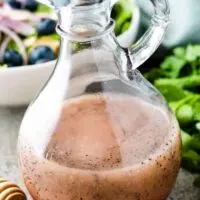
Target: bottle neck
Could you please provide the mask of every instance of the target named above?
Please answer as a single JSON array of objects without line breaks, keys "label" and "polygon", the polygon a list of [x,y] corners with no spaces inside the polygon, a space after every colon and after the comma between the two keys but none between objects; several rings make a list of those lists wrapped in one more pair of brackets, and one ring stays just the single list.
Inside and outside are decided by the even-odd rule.
[{"label": "bottle neck", "polygon": [[110,16],[111,9],[110,0],[106,0],[102,1],[98,1],[95,3],[88,5],[87,4],[81,5],[83,4],[77,5],[71,4],[67,6],[63,7],[58,10],[58,18],[59,28],[64,32],[74,35],[85,37],[91,37],[95,36],[95,35],[105,31],[110,22],[111,21]]}]

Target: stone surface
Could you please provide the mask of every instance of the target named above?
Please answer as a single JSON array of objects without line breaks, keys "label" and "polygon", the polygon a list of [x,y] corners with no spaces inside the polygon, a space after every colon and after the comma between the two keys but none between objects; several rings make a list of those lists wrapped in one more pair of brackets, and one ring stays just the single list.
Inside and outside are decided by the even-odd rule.
[{"label": "stone surface", "polygon": [[[25,108],[0,108],[0,177],[3,177],[13,181],[19,185],[24,189],[20,173],[17,164],[17,148],[16,150],[17,142],[17,138],[19,126],[25,110]],[[193,184],[194,176],[191,174],[181,169],[175,186],[168,200],[200,200],[200,189],[193,187],[192,182]]]}]

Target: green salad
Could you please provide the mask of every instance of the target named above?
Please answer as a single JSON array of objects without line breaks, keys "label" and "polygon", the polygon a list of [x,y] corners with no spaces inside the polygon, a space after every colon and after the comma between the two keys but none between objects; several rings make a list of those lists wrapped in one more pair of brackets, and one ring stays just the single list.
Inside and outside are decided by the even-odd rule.
[{"label": "green salad", "polygon": [[[55,16],[53,16],[52,10],[46,6],[37,2],[34,0],[5,0],[0,2],[0,68],[14,67],[19,66],[28,65],[26,64],[32,65],[40,63],[44,63],[53,60],[57,58],[59,47],[59,37],[55,31],[56,23]],[[121,34],[127,30],[130,26],[131,21],[132,17],[132,12],[130,8],[133,8],[132,3],[128,0],[119,0],[113,7],[111,15],[116,22],[115,31],[117,36]]]},{"label": "green salad", "polygon": [[[189,45],[186,47],[179,47],[174,49],[172,55],[167,56],[161,64],[159,68],[153,68],[145,75],[147,79],[149,79],[164,96],[166,99],[170,107],[175,114],[180,124],[183,144],[182,161],[182,167],[192,172],[196,173],[200,173],[200,45]],[[200,176],[193,182],[196,186],[200,187]]]}]

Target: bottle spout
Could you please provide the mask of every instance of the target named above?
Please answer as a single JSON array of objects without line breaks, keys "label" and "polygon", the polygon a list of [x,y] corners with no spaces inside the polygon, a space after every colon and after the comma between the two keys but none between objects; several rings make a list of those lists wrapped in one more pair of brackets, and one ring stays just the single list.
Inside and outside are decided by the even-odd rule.
[{"label": "bottle spout", "polygon": [[38,0],[40,2],[47,5],[48,6],[55,10],[56,14],[58,15],[58,19],[59,29],[64,32],[70,33],[74,33],[79,35],[86,36],[87,32],[90,35],[99,32],[103,31],[110,22],[111,5],[111,1],[113,2],[113,0]]},{"label": "bottle spout", "polygon": [[110,23],[111,19],[110,20],[111,7],[110,0],[71,0],[71,1],[67,6],[63,6],[58,9],[57,8],[58,20],[59,28],[64,32],[75,34],[82,36],[89,37],[105,30],[106,28]]}]

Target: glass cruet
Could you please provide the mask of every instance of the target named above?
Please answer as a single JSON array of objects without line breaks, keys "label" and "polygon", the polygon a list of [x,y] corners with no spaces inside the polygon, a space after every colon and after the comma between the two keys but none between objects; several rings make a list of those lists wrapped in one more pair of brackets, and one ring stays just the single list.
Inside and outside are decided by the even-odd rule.
[{"label": "glass cruet", "polygon": [[170,192],[175,181],[180,165],[181,144],[178,124],[161,95],[140,73],[137,69],[145,60],[149,58],[159,45],[162,39],[169,20],[169,8],[166,0],[151,0],[155,8],[155,13],[150,27],[142,38],[132,48],[122,48],[118,43],[113,32],[114,23],[110,16],[111,4],[109,0],[43,0],[54,9],[58,16],[58,25],[57,30],[61,37],[59,57],[55,69],[48,81],[39,94],[29,107],[22,122],[19,135],[19,161],[24,181],[27,188],[34,200],[162,200],[166,199]]}]

